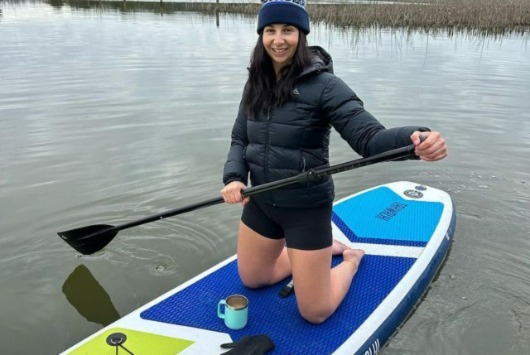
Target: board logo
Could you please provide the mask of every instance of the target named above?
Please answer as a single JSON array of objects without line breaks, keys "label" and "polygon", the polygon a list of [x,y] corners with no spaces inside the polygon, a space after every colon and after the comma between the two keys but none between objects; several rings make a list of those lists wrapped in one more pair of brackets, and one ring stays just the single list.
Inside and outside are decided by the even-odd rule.
[{"label": "board logo", "polygon": [[407,207],[407,205],[402,203],[397,202],[393,203],[388,207],[375,216],[375,217],[383,220],[388,221],[394,217],[400,212]]},{"label": "board logo", "polygon": [[375,355],[379,353],[380,347],[380,343],[379,339],[376,339],[369,347],[364,353],[364,355]]}]

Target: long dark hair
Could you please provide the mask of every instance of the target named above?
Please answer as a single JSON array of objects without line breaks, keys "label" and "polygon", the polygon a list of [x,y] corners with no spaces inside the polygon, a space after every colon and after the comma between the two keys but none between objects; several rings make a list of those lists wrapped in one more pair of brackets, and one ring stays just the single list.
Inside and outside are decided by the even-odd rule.
[{"label": "long dark hair", "polygon": [[257,119],[259,112],[274,106],[281,106],[291,98],[295,83],[304,68],[311,63],[310,53],[305,33],[300,30],[298,45],[291,64],[282,68],[278,81],[273,65],[272,60],[265,50],[263,44],[263,31],[259,36],[257,43],[252,53],[250,63],[248,79],[243,92],[243,101],[245,112],[250,119]]}]

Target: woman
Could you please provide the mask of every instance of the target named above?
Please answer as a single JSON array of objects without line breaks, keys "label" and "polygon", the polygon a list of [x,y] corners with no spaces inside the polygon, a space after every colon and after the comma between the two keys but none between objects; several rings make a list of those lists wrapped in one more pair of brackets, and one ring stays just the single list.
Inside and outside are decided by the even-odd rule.
[{"label": "woman", "polygon": [[[356,152],[363,156],[368,156],[414,143],[415,153],[420,159],[433,162],[447,156],[447,148],[441,135],[424,127],[403,127],[387,129],[365,110],[361,101],[347,85],[333,74],[331,57],[321,47],[308,47],[306,37],[309,32],[309,18],[304,6],[304,0],[265,1],[258,16],[258,40],[251,58],[248,78],[232,133],[232,140],[224,170],[222,195],[226,203],[242,203],[244,207],[240,223],[237,248],[238,270],[243,283],[252,289],[276,283],[292,274],[299,311],[303,318],[312,323],[321,323],[332,315],[346,295],[364,254],[363,250],[354,250],[332,239],[331,216],[334,188],[331,176],[314,183],[301,184],[243,198],[240,193],[246,186],[249,177],[254,186],[295,175],[310,169],[329,165],[329,147],[330,127],[334,127]],[[337,266],[330,269],[332,255],[341,255],[345,259]],[[420,134],[425,138],[421,143]]]}]

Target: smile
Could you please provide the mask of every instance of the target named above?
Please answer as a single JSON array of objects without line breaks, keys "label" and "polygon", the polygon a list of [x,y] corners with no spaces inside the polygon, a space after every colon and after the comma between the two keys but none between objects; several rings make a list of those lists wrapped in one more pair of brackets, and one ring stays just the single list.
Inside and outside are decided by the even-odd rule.
[{"label": "smile", "polygon": [[281,54],[282,54],[288,50],[287,48],[271,48],[271,49],[274,53]]}]

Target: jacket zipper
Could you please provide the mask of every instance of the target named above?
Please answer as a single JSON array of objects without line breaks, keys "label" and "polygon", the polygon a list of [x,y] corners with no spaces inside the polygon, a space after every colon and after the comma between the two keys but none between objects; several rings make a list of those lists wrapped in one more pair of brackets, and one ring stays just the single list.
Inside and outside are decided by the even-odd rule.
[{"label": "jacket zipper", "polygon": [[271,108],[270,105],[267,109],[266,124],[265,148],[265,162],[264,166],[265,170],[265,176],[268,182],[269,176],[269,162],[270,144],[269,140],[270,134],[270,128],[271,124],[270,123],[270,114]]},{"label": "jacket zipper", "polygon": [[[270,122],[270,116],[271,108],[270,105],[267,109],[266,126],[265,147],[265,158],[264,171],[266,179],[266,181],[269,181],[270,176],[269,175],[269,160],[270,148],[270,144],[269,140],[271,123]],[[273,206],[275,205],[273,202]]]}]

